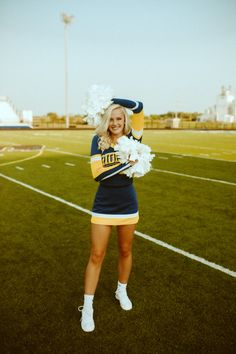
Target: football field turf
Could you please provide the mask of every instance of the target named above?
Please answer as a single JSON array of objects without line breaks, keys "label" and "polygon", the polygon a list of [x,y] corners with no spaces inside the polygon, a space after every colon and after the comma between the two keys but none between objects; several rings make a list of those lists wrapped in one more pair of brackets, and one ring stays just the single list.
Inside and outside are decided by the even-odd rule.
[{"label": "football field turf", "polygon": [[133,310],[129,312],[122,311],[114,297],[117,279],[117,263],[118,257],[115,229],[111,237],[94,302],[94,313],[96,328],[93,333],[83,333],[80,328],[80,314],[77,310],[77,305],[82,305],[84,272],[89,254],[90,211],[98,184],[92,180],[89,162],[90,144],[93,131],[0,131],[0,189],[1,203],[0,236],[1,250],[1,306],[0,345],[1,353],[186,353],[234,353],[236,345],[236,254],[235,250],[236,210],[236,134],[232,132],[160,131],[145,131],[143,143],[148,144],[156,155],[152,164],[153,170],[142,178],[134,180],[139,202],[140,218],[134,243],[133,268],[128,288],[128,292],[133,302]]}]

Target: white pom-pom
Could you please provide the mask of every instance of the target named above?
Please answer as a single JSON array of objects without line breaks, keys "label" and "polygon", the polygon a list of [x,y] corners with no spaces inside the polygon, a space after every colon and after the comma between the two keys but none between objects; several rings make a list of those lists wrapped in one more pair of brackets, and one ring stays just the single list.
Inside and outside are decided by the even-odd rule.
[{"label": "white pom-pom", "polygon": [[121,136],[117,141],[117,143],[114,148],[117,152],[117,154],[121,163],[124,163],[128,161],[138,161],[132,166],[123,172],[129,177],[141,177],[151,170],[151,162],[155,155],[151,153],[150,147],[135,140],[131,136],[130,140],[127,136]]},{"label": "white pom-pom", "polygon": [[112,90],[109,86],[101,85],[92,85],[87,92],[84,100],[82,106],[82,112],[86,117],[83,119],[90,125],[95,126],[95,127],[99,125],[101,117],[105,110],[112,103],[111,98],[112,100],[113,94]]}]

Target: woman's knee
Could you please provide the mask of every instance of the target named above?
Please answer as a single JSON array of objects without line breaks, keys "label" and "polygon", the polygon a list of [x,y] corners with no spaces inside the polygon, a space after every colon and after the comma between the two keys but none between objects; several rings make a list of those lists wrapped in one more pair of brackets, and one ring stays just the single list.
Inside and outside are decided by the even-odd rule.
[{"label": "woman's knee", "polygon": [[130,246],[126,247],[121,247],[119,250],[119,254],[122,258],[126,258],[131,256],[132,254],[132,247]]},{"label": "woman's knee", "polygon": [[102,264],[103,260],[105,256],[105,251],[92,250],[91,253],[90,257],[90,261],[95,265],[99,265]]}]

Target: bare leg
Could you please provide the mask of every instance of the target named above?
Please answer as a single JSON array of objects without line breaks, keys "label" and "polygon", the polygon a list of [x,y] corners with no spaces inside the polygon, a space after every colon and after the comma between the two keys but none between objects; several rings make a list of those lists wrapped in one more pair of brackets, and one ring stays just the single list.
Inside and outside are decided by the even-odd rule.
[{"label": "bare leg", "polygon": [[85,276],[85,294],[90,295],[94,295],[98,282],[102,264],[104,259],[109,239],[111,232],[112,227],[105,225],[91,224],[91,241],[92,245],[91,248],[91,252],[88,264],[86,269]]},{"label": "bare leg", "polygon": [[119,260],[118,269],[119,275],[118,279],[120,283],[125,283],[127,285],[132,266],[132,244],[134,236],[135,227],[136,225],[134,224],[132,225],[123,225],[117,226],[118,236],[119,256]]}]

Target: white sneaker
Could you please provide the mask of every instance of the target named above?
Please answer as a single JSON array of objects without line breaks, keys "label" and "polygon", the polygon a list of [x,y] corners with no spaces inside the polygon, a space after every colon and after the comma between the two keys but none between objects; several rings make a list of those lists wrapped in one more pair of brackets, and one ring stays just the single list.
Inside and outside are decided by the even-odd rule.
[{"label": "white sneaker", "polygon": [[79,312],[82,312],[81,322],[81,326],[84,332],[90,332],[94,331],[95,327],[95,324],[93,318],[93,309],[89,310],[84,308],[83,306],[79,306],[78,309]]},{"label": "white sneaker", "polygon": [[131,310],[132,308],[132,303],[128,297],[126,290],[122,290],[121,292],[120,290],[115,292],[115,297],[118,301],[119,300],[121,308],[124,310]]}]

